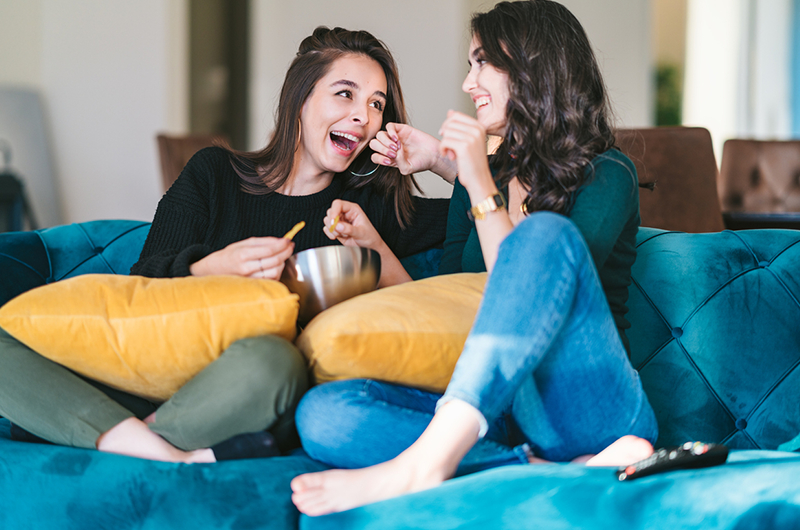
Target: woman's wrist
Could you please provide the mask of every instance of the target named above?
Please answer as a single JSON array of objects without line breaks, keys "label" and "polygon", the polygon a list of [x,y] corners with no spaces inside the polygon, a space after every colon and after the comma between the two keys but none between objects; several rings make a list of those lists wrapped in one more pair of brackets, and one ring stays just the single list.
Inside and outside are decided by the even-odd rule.
[{"label": "woman's wrist", "polygon": [[458,175],[458,171],[456,162],[442,155],[437,155],[436,161],[430,170],[451,184],[453,185]]},{"label": "woman's wrist", "polygon": [[393,254],[393,253],[386,243],[380,238],[377,243],[368,247],[377,252],[382,256],[386,255],[389,253]]},{"label": "woman's wrist", "polygon": [[470,200],[471,206],[475,206],[498,193],[500,192],[493,181],[484,183],[472,186],[471,189],[467,189]]}]

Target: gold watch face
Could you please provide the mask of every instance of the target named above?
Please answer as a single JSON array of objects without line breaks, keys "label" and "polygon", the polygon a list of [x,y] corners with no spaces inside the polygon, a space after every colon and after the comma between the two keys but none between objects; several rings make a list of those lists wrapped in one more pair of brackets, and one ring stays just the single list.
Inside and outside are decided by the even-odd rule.
[{"label": "gold watch face", "polygon": [[471,208],[467,213],[472,220],[481,220],[485,219],[487,213],[501,210],[506,208],[506,202],[504,196],[499,192],[492,195]]}]

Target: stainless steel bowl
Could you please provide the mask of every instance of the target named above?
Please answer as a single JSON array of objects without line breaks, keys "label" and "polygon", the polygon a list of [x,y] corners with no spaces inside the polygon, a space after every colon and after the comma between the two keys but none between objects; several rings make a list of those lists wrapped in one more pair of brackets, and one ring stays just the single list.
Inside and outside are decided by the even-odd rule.
[{"label": "stainless steel bowl", "polygon": [[352,297],[375,290],[377,286],[381,271],[380,256],[375,250],[358,247],[337,245],[308,249],[293,255],[287,261],[280,281],[286,285],[290,291],[299,295],[300,304],[298,321],[301,326],[307,323],[320,312]]}]

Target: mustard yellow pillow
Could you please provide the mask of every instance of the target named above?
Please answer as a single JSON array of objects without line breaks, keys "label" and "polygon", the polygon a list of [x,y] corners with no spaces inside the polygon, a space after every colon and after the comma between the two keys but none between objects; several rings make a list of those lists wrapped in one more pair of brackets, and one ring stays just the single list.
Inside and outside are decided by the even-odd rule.
[{"label": "mustard yellow pillow", "polygon": [[317,382],[358,378],[371,378],[442,393],[449,381],[478,309],[487,277],[486,273],[462,273],[435,277],[378,290],[343,302],[324,311],[311,321],[295,342],[307,359]]},{"label": "mustard yellow pillow", "polygon": [[11,300],[0,309],[0,327],[40,354],[81,374],[119,389],[155,400],[165,400],[223,352],[233,341],[252,336],[275,334],[290,340],[294,339],[299,299],[278,281],[251,279],[233,276],[190,277],[171,279],[155,279],[135,276],[92,274],[76,277],[33,289]]}]

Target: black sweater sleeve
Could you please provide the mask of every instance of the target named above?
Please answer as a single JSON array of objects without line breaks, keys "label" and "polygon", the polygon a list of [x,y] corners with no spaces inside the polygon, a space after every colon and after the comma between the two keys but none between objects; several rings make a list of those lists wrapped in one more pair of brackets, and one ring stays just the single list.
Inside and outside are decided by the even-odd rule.
[{"label": "black sweater sleeve", "polygon": [[189,266],[213,251],[205,242],[210,222],[210,202],[214,193],[214,173],[222,169],[219,165],[227,162],[227,158],[222,151],[216,148],[208,148],[200,151],[191,158],[179,177],[159,202],[155,216],[138,262],[133,265],[131,274],[152,277],[180,277],[190,275]]}]

